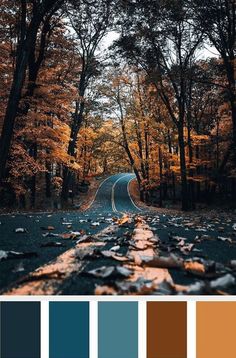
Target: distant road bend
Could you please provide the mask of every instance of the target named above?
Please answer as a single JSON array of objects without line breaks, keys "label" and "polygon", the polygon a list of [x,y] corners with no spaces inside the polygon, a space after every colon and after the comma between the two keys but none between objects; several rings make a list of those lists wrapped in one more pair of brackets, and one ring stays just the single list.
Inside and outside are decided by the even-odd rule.
[{"label": "distant road bend", "polygon": [[[147,267],[140,265],[132,274],[130,280],[132,284],[141,279],[148,281],[172,280],[179,290],[173,292],[173,286],[164,285],[163,290],[156,294],[178,294],[182,286],[184,295],[187,285],[193,294],[236,294],[236,275],[230,263],[236,259],[235,215],[227,213],[209,215],[205,213],[176,213],[145,209],[141,212],[130,196],[129,184],[136,176],[132,173],[121,173],[110,176],[102,181],[91,203],[86,211],[67,211],[31,213],[10,213],[0,216],[0,295],[42,295],[47,294],[79,295],[102,294],[101,288],[112,289],[112,294],[131,294],[135,287],[140,291],[140,283],[129,288],[127,277],[127,262],[132,256],[140,261],[140,257],[156,256],[156,251],[162,259],[160,267]],[[188,263],[189,270],[173,266],[168,267],[169,259],[173,261],[174,256]],[[106,276],[108,271],[117,266],[122,270],[114,272],[117,284],[112,286],[113,278]],[[209,271],[210,276],[202,274],[202,266],[216,271]],[[129,220],[125,217],[124,224],[119,218],[126,214],[130,215]],[[141,213],[142,220],[136,220],[135,215]],[[200,275],[194,267],[200,267]],[[167,268],[163,267],[163,262],[167,262]],[[209,282],[213,282],[211,292]],[[100,291],[95,290],[100,286]]]},{"label": "distant road bend", "polygon": [[114,175],[113,175],[105,179],[100,185],[98,189],[94,199],[87,210],[87,213],[91,213],[96,214],[101,213],[109,213],[113,212],[118,213],[136,213],[142,210],[134,203],[131,197],[129,190],[129,184],[135,177],[135,175],[131,173],[123,173]]}]

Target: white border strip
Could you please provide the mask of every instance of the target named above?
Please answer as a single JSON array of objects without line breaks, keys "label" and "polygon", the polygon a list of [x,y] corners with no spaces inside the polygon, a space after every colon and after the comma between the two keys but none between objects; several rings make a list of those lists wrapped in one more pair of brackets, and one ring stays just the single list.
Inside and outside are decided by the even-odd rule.
[{"label": "white border strip", "polygon": [[196,302],[192,301],[188,301],[187,304],[187,357],[190,358],[196,358]]},{"label": "white border strip", "polygon": [[45,301],[41,301],[41,358],[49,358],[49,302]]},{"label": "white border strip", "polygon": [[170,296],[169,295],[165,296],[143,295],[144,296],[136,295],[132,295],[114,296],[112,295],[108,296],[86,295],[75,295],[71,296],[65,295],[17,295],[2,295],[0,297],[0,301],[3,302],[36,301],[46,302],[50,301],[59,302],[69,302],[73,301],[77,302],[92,301],[100,302],[101,301],[111,302],[120,301],[131,302],[135,301],[146,302],[156,302],[161,301],[172,302],[183,301],[194,302],[198,301],[211,302],[236,302],[236,295],[228,296],[215,296],[188,296],[184,295]]},{"label": "white border strip", "polygon": [[89,304],[89,328],[90,332],[89,337],[90,335],[89,342],[89,357],[92,358],[98,358],[98,302],[96,301],[90,301]]},{"label": "white border strip", "polygon": [[140,358],[146,358],[147,354],[147,309],[146,302],[140,302],[139,300],[138,305],[138,330],[138,349],[139,353],[138,356]]}]

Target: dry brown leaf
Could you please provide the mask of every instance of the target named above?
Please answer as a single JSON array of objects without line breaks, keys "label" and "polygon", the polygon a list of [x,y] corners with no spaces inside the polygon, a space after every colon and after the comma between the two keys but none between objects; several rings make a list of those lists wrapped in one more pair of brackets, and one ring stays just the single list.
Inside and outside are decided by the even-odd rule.
[{"label": "dry brown leaf", "polygon": [[117,220],[117,224],[120,226],[124,225],[125,223],[129,222],[129,216],[126,215],[124,216],[120,219]]},{"label": "dry brown leaf", "polygon": [[51,226],[46,226],[48,227],[41,227],[41,230],[45,230],[50,231],[55,230],[55,227]]},{"label": "dry brown leaf", "polygon": [[111,287],[107,286],[97,286],[95,289],[94,294],[97,295],[117,295],[117,293],[115,289]]},{"label": "dry brown leaf", "polygon": [[141,257],[142,263],[145,266],[149,267],[168,268],[182,268],[183,266],[183,260],[173,256],[167,257],[162,257],[157,256],[153,257]]},{"label": "dry brown leaf", "polygon": [[185,270],[192,273],[203,274],[205,273],[205,268],[203,264],[196,262],[185,262],[184,265]]},{"label": "dry brown leaf", "polygon": [[69,233],[63,233],[65,234],[61,234],[60,237],[63,239],[72,239],[73,240],[77,238],[77,235]]},{"label": "dry brown leaf", "polygon": [[130,261],[130,259],[125,256],[120,255],[108,250],[103,250],[105,251],[101,251],[101,253],[104,257],[111,258],[117,261],[124,262]]}]

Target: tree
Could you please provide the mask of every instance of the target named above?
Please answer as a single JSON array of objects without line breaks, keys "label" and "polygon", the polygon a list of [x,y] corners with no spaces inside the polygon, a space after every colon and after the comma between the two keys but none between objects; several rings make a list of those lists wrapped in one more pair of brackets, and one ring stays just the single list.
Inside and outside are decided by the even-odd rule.
[{"label": "tree", "polygon": [[[68,148],[68,154],[72,156],[76,156],[76,144],[79,131],[83,121],[83,116],[86,104],[86,91],[92,79],[98,75],[99,67],[97,51],[102,40],[105,35],[112,20],[112,0],[104,0],[88,2],[83,0],[81,1],[71,1],[67,8],[67,13],[70,20],[70,23],[75,33],[75,38],[78,44],[77,46],[81,59],[81,66],[80,75],[78,79],[78,95],[75,101],[75,107],[71,122],[71,129],[70,142]],[[68,197],[68,192],[71,178],[71,174],[68,168],[64,168],[62,195],[62,200],[67,201]],[[77,16],[79,12],[81,15]]]},{"label": "tree", "polygon": [[[78,166],[74,159],[67,154],[67,148],[69,140],[69,125],[70,114],[73,109],[72,105],[76,92],[73,80],[77,77],[80,66],[80,57],[76,53],[74,43],[67,35],[66,24],[55,14],[50,20],[50,24],[46,23],[46,18],[38,34],[34,53],[31,53],[26,77],[14,127],[14,133],[8,163],[8,174],[2,189],[3,194],[11,193],[15,195],[17,199],[22,198],[27,204],[30,192],[31,196],[30,201],[32,208],[40,195],[42,199],[49,198],[48,203],[52,203],[54,177],[58,177],[57,184],[61,181],[61,166],[69,166],[73,171],[78,170]],[[1,68],[1,75],[6,89],[11,80],[11,66]],[[4,56],[7,63],[11,62],[11,51],[10,40],[5,36]],[[6,104],[5,98],[1,97],[1,112],[3,112]],[[13,19],[13,24],[17,23]]]},{"label": "tree", "polygon": [[18,43],[16,51],[16,56],[14,74],[4,118],[0,141],[0,180],[4,179],[7,161],[12,141],[15,121],[18,111],[23,88],[30,55],[33,51],[40,26],[44,19],[51,13],[51,14],[57,11],[63,3],[63,0],[55,0],[31,1],[21,0],[19,7],[20,17],[18,25],[19,30],[18,37]]},{"label": "tree", "polygon": [[119,44],[129,60],[142,66],[146,71],[150,79],[156,87],[158,96],[160,96],[168,111],[170,116],[178,131],[178,138],[180,151],[182,194],[182,206],[183,210],[187,210],[191,207],[188,195],[187,171],[186,164],[184,134],[184,128],[186,120],[187,91],[191,77],[191,68],[195,59],[195,54],[202,41],[202,32],[196,30],[188,7],[186,1],[162,1],[149,1],[141,2],[136,6],[130,1],[130,12],[127,23],[127,26],[123,32]]},{"label": "tree", "polygon": [[223,171],[225,165],[230,155],[233,154],[234,164],[236,163],[236,82],[235,78],[236,54],[236,5],[235,0],[208,0],[203,2],[199,0],[194,0],[189,3],[194,8],[194,18],[196,22],[196,26],[201,27],[204,32],[207,36],[211,43],[219,53],[223,61],[225,71],[228,83],[227,87],[228,99],[231,109],[231,115],[233,127],[232,136],[232,142],[231,142],[225,157],[221,166],[221,171]]}]

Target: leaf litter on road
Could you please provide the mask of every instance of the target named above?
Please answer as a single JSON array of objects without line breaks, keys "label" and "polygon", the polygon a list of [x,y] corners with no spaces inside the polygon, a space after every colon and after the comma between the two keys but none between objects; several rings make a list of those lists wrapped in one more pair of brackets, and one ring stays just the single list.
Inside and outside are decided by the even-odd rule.
[{"label": "leaf litter on road", "polygon": [[0,250],[0,261],[3,260],[14,259],[29,258],[38,257],[38,254],[35,252],[24,252],[8,251]]},{"label": "leaf litter on road", "polygon": [[128,277],[132,275],[132,271],[122,266],[103,266],[96,269],[88,271],[84,271],[83,274],[90,275],[99,278],[113,278]]},{"label": "leaf litter on road", "polygon": [[[120,218],[107,218],[101,217],[96,221],[86,220],[90,225],[103,222],[110,223],[109,229],[104,231],[99,235],[89,235],[82,231],[71,231],[60,234],[52,233],[55,227],[47,226],[42,229],[48,232],[42,234],[42,236],[70,240],[76,239],[76,248],[70,258],[74,263],[72,267],[84,268],[76,274],[79,279],[81,274],[89,276],[93,279],[94,293],[99,294],[151,294],[155,295],[174,294],[178,295],[187,294],[226,294],[235,288],[236,266],[236,259],[223,263],[208,259],[203,245],[221,245],[229,247],[235,243],[235,238],[233,238],[234,224],[228,223],[228,229],[224,229],[224,234],[220,235],[223,223],[219,220],[213,220],[209,222],[203,218],[197,216],[192,221],[188,218],[178,217],[169,218],[163,223],[160,217],[125,215]],[[188,277],[188,282],[182,285],[175,283],[171,272],[180,272],[181,277]],[[64,280],[64,273],[56,278],[56,271],[52,269],[52,274],[42,273],[40,280],[45,277],[58,281]],[[161,230],[178,230],[182,228],[188,229],[180,233],[171,231],[164,239],[156,235]],[[87,267],[90,262],[99,262],[103,260],[100,267],[92,268]],[[123,229],[122,234],[114,236],[114,231],[118,228]],[[57,242],[46,242],[43,247],[53,245],[57,246]],[[62,267],[65,274],[66,266],[57,265],[59,273]],[[0,251],[0,258],[5,259],[6,253]],[[71,222],[64,220],[65,225],[71,225]],[[189,232],[193,237],[189,238]],[[104,280],[104,285],[100,282]]]}]

